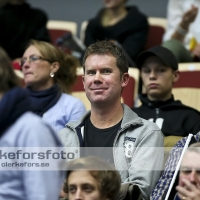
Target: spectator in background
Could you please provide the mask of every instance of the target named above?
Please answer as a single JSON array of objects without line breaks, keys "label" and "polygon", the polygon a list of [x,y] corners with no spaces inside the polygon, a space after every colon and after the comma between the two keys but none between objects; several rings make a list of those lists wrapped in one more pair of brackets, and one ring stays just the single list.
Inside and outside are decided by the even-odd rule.
[{"label": "spectator in background", "polygon": [[200,22],[200,11],[199,13],[200,5],[200,1],[196,0],[181,0],[183,1],[177,0],[169,0],[167,12],[167,23],[168,23],[165,35],[164,36],[164,42],[163,46],[171,50],[174,54],[179,62],[186,62],[199,61],[200,59],[200,30],[199,26]]},{"label": "spectator in background", "polygon": [[63,189],[67,197],[66,200],[74,200],[78,199],[87,200],[87,199],[92,200],[117,200],[120,188],[121,180],[119,174],[113,166],[105,161],[97,157],[92,156],[88,157],[80,158],[70,161],[67,166],[67,177]]},{"label": "spectator in background", "polygon": [[[43,147],[49,148],[53,147],[57,150],[62,146],[58,137],[49,125],[44,122],[41,118],[30,112],[32,110],[28,95],[25,90],[19,87],[18,79],[13,71],[10,60],[5,51],[0,47],[0,145],[2,153],[6,155],[1,157],[0,162],[0,199],[19,200],[31,200],[58,199],[60,188],[64,179],[64,173],[60,171],[60,168],[64,162],[58,159],[53,160],[55,171],[43,171],[51,168],[43,168],[43,170],[34,168],[35,159],[20,159],[14,154],[18,148],[23,149],[29,147],[35,147],[37,150],[42,151]],[[10,153],[13,155],[12,158],[6,156]],[[27,167],[28,163],[31,164],[33,163],[32,167]],[[26,163],[25,167],[20,167],[25,163]],[[50,158],[47,162],[50,163]],[[9,166],[13,163],[12,167]],[[5,166],[7,162],[9,164]]]},{"label": "spectator in background", "polygon": [[95,18],[91,19],[88,24],[86,29],[85,38],[84,44],[88,46],[95,42],[99,40],[111,40],[115,42],[122,47],[132,60],[134,61],[139,53],[142,51],[145,43],[148,31],[148,24],[147,17],[138,10],[136,6],[126,6],[127,0],[103,0],[104,4],[105,4],[105,8],[101,9]]},{"label": "spectator in background", "polygon": [[194,200],[199,200],[200,198],[200,143],[197,143],[190,145],[183,157],[180,168],[179,179],[178,186],[176,187],[177,193],[175,199],[176,200],[185,200],[189,199]]},{"label": "spectator in background", "polygon": [[[177,136],[182,137],[186,136],[190,133],[196,134],[200,129],[200,113],[196,110],[190,107],[184,105],[178,100],[175,101],[172,92],[172,88],[174,83],[179,79],[180,73],[178,70],[178,63],[175,57],[171,51],[164,47],[160,46],[155,46],[146,51],[142,52],[138,57],[136,62],[139,69],[143,84],[146,90],[146,94],[141,94],[140,97],[142,104],[139,108],[133,108],[133,111],[137,113],[141,117],[148,120],[155,122],[160,128],[165,136]],[[178,140],[181,138],[177,138]],[[175,143],[178,141],[174,141]]]},{"label": "spectator in background", "polygon": [[79,65],[79,63],[77,59],[63,52],[54,46],[46,42],[32,40],[29,45],[25,51],[23,56],[20,62],[24,76],[24,80],[27,87],[28,94],[30,95],[32,102],[34,106],[34,112],[42,117],[54,128],[56,132],[65,127],[66,123],[70,121],[74,121],[79,119],[86,111],[84,106],[82,102],[78,99],[66,93],[70,93],[73,85],[75,83],[77,75],[76,74],[76,70]]},{"label": "spectator in background", "polygon": [[42,11],[38,9],[31,8],[29,4],[24,1],[26,0],[7,0],[7,4],[0,8],[0,44],[6,51],[12,60],[18,59],[22,56],[28,41],[31,39],[40,40],[50,42],[48,31],[46,25],[48,19],[46,14]]},{"label": "spectator in background", "polygon": [[[189,199],[194,200],[199,200],[200,191],[199,184],[200,184],[199,180],[199,171],[197,171],[200,167],[199,162],[200,150],[200,132],[196,133],[198,134],[192,136],[190,141],[189,143],[189,147],[184,156],[181,165],[181,169],[180,177],[178,182],[178,177],[176,177],[173,187],[171,189],[170,194],[168,199],[172,199],[177,200],[178,197],[174,198],[175,194],[177,193],[176,188],[179,192],[180,198],[185,200]],[[166,196],[173,177],[178,164],[181,157],[182,152],[187,140],[188,140],[188,136],[183,138],[179,141],[176,144],[173,148],[165,165],[165,168],[156,186],[151,195],[150,199],[153,200],[164,200]],[[180,187],[175,188],[178,184],[179,186]],[[183,178],[188,180],[182,180]],[[192,157],[191,155],[192,152]]]}]

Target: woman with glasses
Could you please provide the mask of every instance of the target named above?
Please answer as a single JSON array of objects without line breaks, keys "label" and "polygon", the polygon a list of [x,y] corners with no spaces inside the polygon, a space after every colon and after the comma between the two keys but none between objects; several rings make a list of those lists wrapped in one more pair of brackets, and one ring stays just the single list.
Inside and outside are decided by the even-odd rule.
[{"label": "woman with glasses", "polygon": [[[57,135],[48,124],[36,115],[30,112],[32,110],[29,97],[25,89],[19,87],[19,83],[18,78],[15,74],[12,67],[11,62],[8,56],[2,48],[0,48],[0,145],[1,149],[0,170],[0,199],[19,200],[29,200],[33,199],[37,200],[50,199],[58,199],[60,188],[64,179],[64,171],[60,171],[60,167],[66,162],[59,159],[54,159],[53,162],[55,170],[51,170],[50,159],[44,161],[44,159],[38,160],[35,154],[36,152],[45,154],[44,147],[51,150],[53,146],[55,150],[60,151],[61,143]],[[38,167],[45,162],[45,166],[41,169],[36,167],[36,163]],[[32,154],[35,157],[32,159]]]},{"label": "woman with glasses", "polygon": [[35,113],[43,117],[43,119],[49,123],[54,129],[57,132],[64,127],[67,122],[77,120],[86,112],[85,108],[82,102],[76,98],[66,93],[70,93],[72,87],[76,80],[76,71],[78,64],[79,66],[78,60],[64,53],[52,45],[46,42],[31,40],[31,41],[24,53],[20,63],[21,68],[24,75],[24,80],[27,87],[27,90],[31,99]]}]

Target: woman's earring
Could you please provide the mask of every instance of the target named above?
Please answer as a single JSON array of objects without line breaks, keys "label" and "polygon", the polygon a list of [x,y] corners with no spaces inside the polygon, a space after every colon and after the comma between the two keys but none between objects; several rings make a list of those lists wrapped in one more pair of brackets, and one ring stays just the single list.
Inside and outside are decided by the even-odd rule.
[{"label": "woman's earring", "polygon": [[54,73],[52,71],[50,74],[50,77],[54,77]]}]

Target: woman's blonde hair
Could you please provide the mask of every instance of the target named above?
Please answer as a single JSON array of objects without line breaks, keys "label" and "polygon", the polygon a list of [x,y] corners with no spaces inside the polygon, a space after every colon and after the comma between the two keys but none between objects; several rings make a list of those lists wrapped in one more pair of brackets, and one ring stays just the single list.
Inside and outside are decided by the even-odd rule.
[{"label": "woman's blonde hair", "polygon": [[80,66],[79,60],[74,57],[70,55],[65,53],[56,47],[49,43],[41,41],[31,40],[27,48],[31,46],[35,46],[40,52],[43,57],[48,60],[52,63],[54,62],[58,62],[60,66],[57,72],[55,73],[54,78],[55,83],[58,83],[61,88],[63,92],[67,93],[71,93],[72,91],[72,87],[76,81],[77,77],[76,70],[78,69],[76,68]]}]

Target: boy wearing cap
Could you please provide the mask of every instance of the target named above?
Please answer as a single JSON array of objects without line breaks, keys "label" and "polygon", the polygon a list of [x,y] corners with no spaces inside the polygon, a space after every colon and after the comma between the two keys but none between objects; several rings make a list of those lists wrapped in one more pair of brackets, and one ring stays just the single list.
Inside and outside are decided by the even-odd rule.
[{"label": "boy wearing cap", "polygon": [[141,53],[138,57],[136,63],[140,71],[141,78],[144,86],[146,90],[146,94],[141,94],[140,96],[141,106],[137,108],[133,108],[133,111],[137,113],[140,117],[154,122],[160,127],[162,131],[165,136],[179,136],[183,137],[188,135],[190,133],[196,134],[200,129],[200,113],[194,109],[184,105],[178,100],[175,101],[172,92],[172,88],[174,83],[179,79],[180,73],[178,70],[178,63],[175,57],[172,52],[164,47],[160,46],[156,46]]}]

